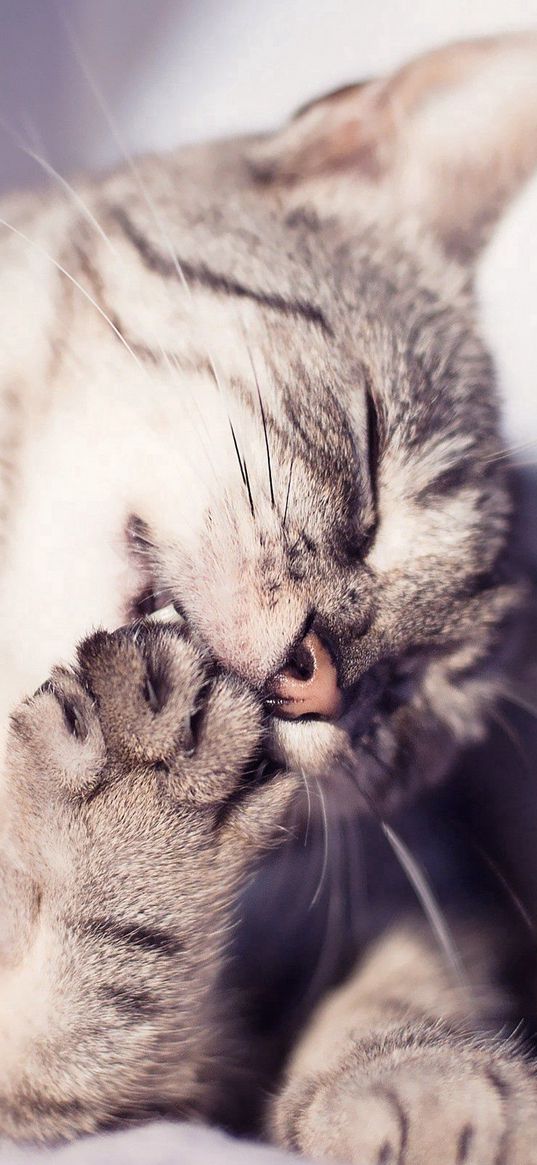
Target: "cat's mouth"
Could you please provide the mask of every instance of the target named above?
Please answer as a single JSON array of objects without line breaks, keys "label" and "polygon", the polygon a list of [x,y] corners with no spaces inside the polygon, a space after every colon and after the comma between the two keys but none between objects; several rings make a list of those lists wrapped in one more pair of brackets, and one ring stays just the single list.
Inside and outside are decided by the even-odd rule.
[{"label": "cat's mouth", "polygon": [[[312,629],[298,642],[294,644],[285,662],[265,684],[261,693],[266,711],[272,716],[284,720],[297,720],[309,722],[337,722],[349,706],[339,685],[337,670],[333,657],[327,645]],[[189,621],[177,601],[155,603],[153,595],[143,592],[133,606],[130,620],[148,619],[187,626]],[[161,595],[168,597],[167,592],[161,591]]]},{"label": "cat's mouth", "polygon": [[[381,720],[387,724],[396,705],[408,697],[408,679],[403,692],[392,667],[384,664],[373,669],[352,688],[342,690],[338,682],[336,663],[328,648],[310,627],[293,647],[285,664],[268,680],[260,693],[267,713],[266,731],[261,751],[246,775],[244,789],[269,781],[283,769],[300,772],[305,780],[311,778],[340,787],[342,777],[346,785],[351,773],[352,795],[348,799],[349,811],[354,812],[357,804],[366,809],[381,779],[391,784],[382,756],[371,762],[367,753],[376,750],[369,744],[373,725]],[[161,586],[157,592],[144,590],[131,608],[131,618],[171,623],[187,629],[189,625],[187,615],[175,601],[170,601],[170,591]],[[243,791],[242,785],[235,795],[240,798]]]},{"label": "cat's mouth", "polygon": [[[281,665],[265,682],[259,693],[267,713],[266,751],[276,765],[322,776],[329,772],[338,759],[354,751],[368,735],[376,715],[390,710],[384,705],[394,680],[383,667],[362,678],[357,688],[343,690],[339,682],[336,653],[317,630],[313,618],[309,616]],[[155,569],[155,547],[143,523],[132,518],[128,528],[130,549],[136,554],[136,587],[126,605],[126,622],[148,619],[180,625],[192,632],[188,615],[177,600],[171,586],[165,584],[161,572]]]},{"label": "cat's mouth", "polygon": [[[342,715],[344,704],[334,652],[324,636],[318,633],[314,625],[314,616],[310,613],[277,670],[267,678],[260,693],[268,713],[277,719],[335,722]],[[129,623],[148,618],[188,625],[188,617],[177,601],[172,588],[159,579],[160,572],[156,569],[154,544],[147,527],[136,515],[131,515],[127,523],[126,534],[130,561],[135,566],[137,589],[126,604],[126,619]]]}]

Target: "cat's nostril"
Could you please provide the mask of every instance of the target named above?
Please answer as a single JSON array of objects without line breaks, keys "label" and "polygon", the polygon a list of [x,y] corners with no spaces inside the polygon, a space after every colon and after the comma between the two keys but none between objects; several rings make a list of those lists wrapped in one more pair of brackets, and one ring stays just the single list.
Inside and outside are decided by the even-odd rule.
[{"label": "cat's nostril", "polygon": [[295,646],[284,667],[274,678],[270,684],[268,705],[275,716],[288,719],[296,719],[307,716],[315,716],[334,720],[340,714],[342,706],[342,696],[339,688],[336,669],[330,653],[325,645],[315,632],[310,631],[300,643]]},{"label": "cat's nostril", "polygon": [[307,682],[312,679],[315,671],[315,655],[311,645],[306,639],[296,646],[291,653],[289,657],[285,668],[283,674],[300,682]]}]

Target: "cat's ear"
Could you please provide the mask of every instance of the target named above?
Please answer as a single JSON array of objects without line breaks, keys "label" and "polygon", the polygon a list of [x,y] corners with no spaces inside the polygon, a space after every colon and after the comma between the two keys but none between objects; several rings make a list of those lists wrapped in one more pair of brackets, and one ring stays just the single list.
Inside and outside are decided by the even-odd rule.
[{"label": "cat's ear", "polygon": [[353,181],[372,193],[394,214],[411,216],[434,230],[448,252],[470,262],[485,241],[505,206],[537,165],[537,31],[460,43],[423,55],[387,78],[345,88],[305,107],[281,133],[264,143],[257,158],[258,172],[266,181],[293,184],[308,182],[321,196],[339,181],[351,202]]}]

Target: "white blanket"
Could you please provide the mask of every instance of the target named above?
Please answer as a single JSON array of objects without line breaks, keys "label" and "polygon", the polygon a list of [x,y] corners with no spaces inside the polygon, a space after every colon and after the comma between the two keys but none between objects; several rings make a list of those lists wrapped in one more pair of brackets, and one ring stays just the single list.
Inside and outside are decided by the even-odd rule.
[{"label": "white blanket", "polygon": [[0,1146],[0,1165],[290,1165],[297,1162],[297,1157],[260,1145],[234,1139],[214,1130],[183,1123],[174,1124],[161,1122],[124,1132],[81,1139],[72,1145],[56,1150],[36,1150],[16,1147],[3,1142]]}]

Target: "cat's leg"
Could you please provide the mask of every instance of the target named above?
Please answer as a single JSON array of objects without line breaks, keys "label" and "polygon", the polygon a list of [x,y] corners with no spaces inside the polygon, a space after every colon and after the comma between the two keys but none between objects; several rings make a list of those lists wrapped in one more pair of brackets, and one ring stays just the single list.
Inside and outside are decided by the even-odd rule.
[{"label": "cat's leg", "polygon": [[262,710],[253,695],[234,678],[214,674],[204,656],[172,627],[95,634],[81,646],[75,670],[58,669],[47,684],[15,711],[8,743],[7,773],[2,788],[2,840],[0,852],[0,1133],[13,1139],[52,1141],[150,1115],[202,1113],[208,1108],[228,1046],[216,982],[233,918],[231,904],[251,859],[268,841],[290,798],[294,779],[286,776],[264,785],[255,774],[255,757],[262,734]]},{"label": "cat's leg", "polygon": [[537,1162],[537,1080],[532,1066],[510,1044],[470,1033],[472,998],[466,989],[449,986],[442,960],[422,935],[409,929],[388,935],[353,976],[320,1007],[291,1060],[286,1085],[272,1107],[271,1135],[278,1144],[318,1157],[365,1165],[533,1165]]}]

